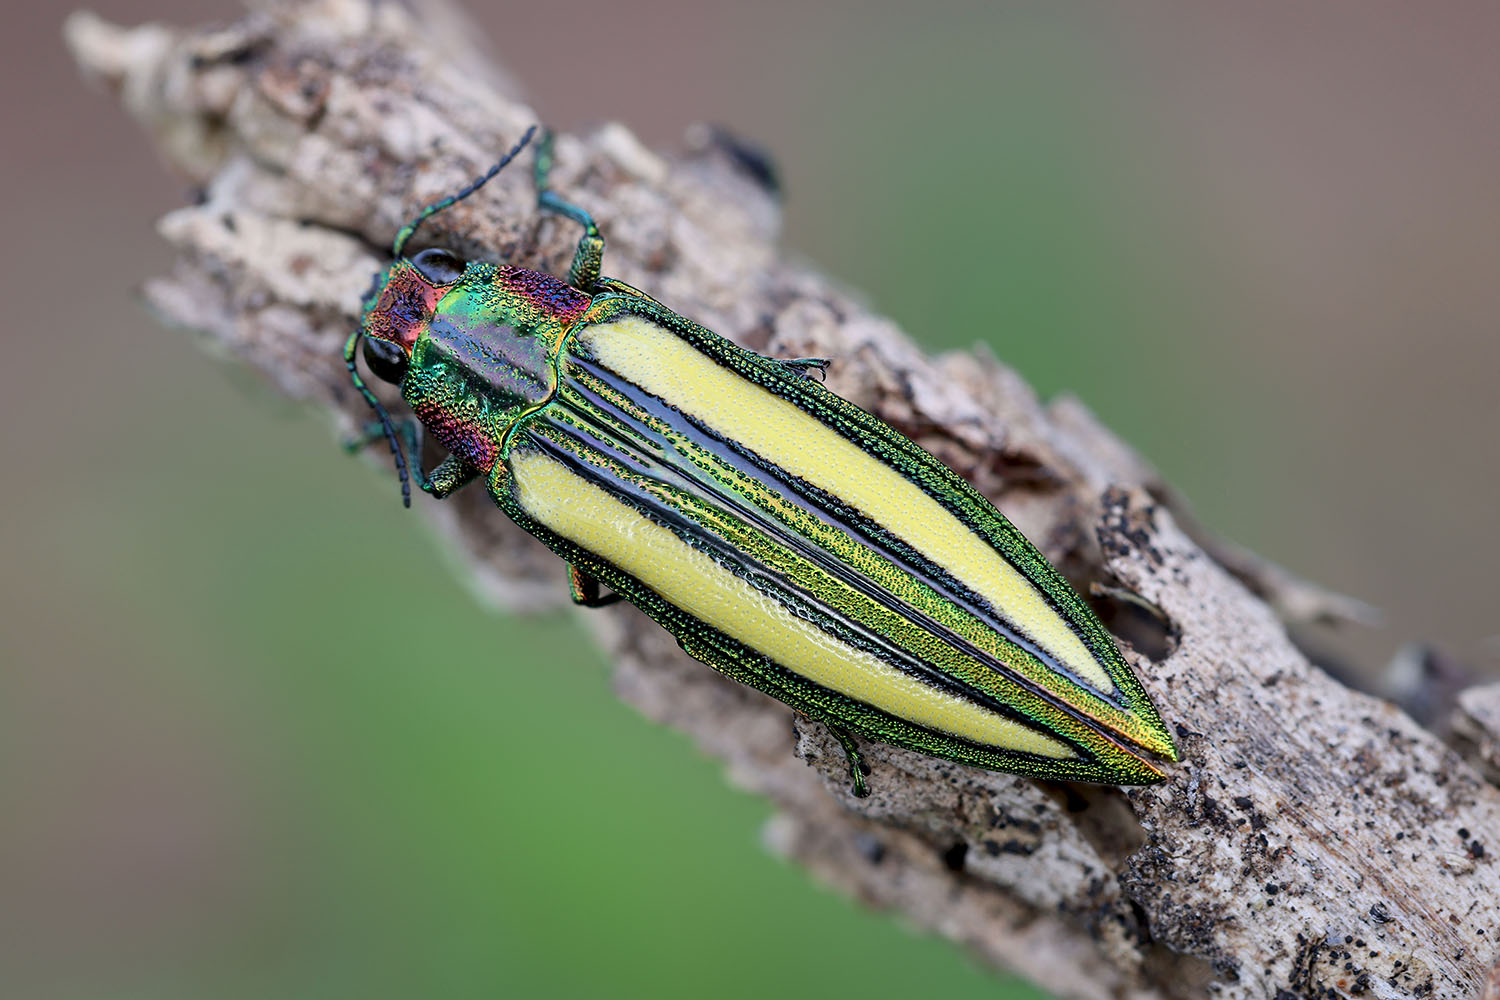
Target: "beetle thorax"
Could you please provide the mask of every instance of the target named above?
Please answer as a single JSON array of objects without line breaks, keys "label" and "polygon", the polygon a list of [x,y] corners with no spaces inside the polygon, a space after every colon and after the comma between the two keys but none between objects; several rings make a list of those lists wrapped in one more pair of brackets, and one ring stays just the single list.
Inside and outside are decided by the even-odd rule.
[{"label": "beetle thorax", "polygon": [[460,281],[446,289],[414,344],[410,369],[402,393],[434,438],[465,461],[479,468],[491,468],[505,435],[517,419],[545,405],[555,394],[557,383],[556,356],[573,314],[589,299],[567,288],[538,287],[533,271],[472,263]]}]

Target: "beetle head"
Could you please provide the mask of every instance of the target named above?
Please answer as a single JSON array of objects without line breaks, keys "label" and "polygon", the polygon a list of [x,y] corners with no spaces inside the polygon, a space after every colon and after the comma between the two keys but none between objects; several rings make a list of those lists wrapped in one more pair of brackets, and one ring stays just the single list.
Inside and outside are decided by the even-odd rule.
[{"label": "beetle head", "polygon": [[[430,322],[438,302],[463,275],[465,264],[447,250],[427,249],[412,258],[398,258],[388,270],[367,304],[361,331],[367,343],[383,343],[399,348],[408,358],[418,338]],[[388,381],[401,381],[388,378],[372,364],[372,371]]]},{"label": "beetle head", "polygon": [[378,276],[367,297],[363,320],[345,344],[344,357],[351,381],[377,416],[398,468],[404,505],[410,506],[410,485],[406,459],[389,415],[359,374],[356,363],[362,341],[365,359],[373,374],[386,381],[398,383],[404,379],[414,345],[432,317],[436,305],[451,285],[460,280],[466,265],[447,250],[428,249],[410,258],[404,256],[404,247],[424,220],[476,192],[517,156],[536,132],[533,125],[501,160],[459,192],[425,207],[397,233],[392,249],[393,265],[382,275]]}]

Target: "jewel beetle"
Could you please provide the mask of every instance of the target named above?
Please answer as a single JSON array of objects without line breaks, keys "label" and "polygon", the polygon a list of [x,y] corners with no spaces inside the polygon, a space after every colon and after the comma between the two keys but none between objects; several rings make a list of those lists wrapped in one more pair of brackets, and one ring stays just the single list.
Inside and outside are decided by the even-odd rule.
[{"label": "jewel beetle", "polygon": [[[378,417],[369,436],[389,442],[409,505],[411,467],[422,490],[438,499],[479,478],[502,511],[565,560],[573,601],[592,607],[627,599],[670,632],[689,655],[827,725],[847,753],[854,795],[868,794],[856,735],[974,766],[1032,777],[1141,785],[1164,777],[1150,758],[1179,759],[1169,730],[1099,619],[1033,545],[971,485],[889,425],[831,392],[813,375],[824,359],[772,359],[741,348],[621,281],[600,275],[605,242],[591,216],[550,188],[551,136],[537,142],[534,173],[539,207],[583,228],[566,280],[519,266],[468,259],[438,247],[407,256],[404,249],[422,222],[477,191],[521,153],[535,126],[495,166],[462,190],[423,209],[395,237],[390,268],[378,276],[343,354],[352,382]],[[373,377],[398,386],[414,417],[393,421],[357,369],[360,356]],[[419,443],[424,431],[448,452],[431,473],[422,470]]]}]

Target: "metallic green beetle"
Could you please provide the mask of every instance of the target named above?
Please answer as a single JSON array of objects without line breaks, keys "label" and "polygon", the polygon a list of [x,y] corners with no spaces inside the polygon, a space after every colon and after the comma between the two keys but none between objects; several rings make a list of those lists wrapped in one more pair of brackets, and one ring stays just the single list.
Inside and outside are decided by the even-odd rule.
[{"label": "metallic green beetle", "polygon": [[410,501],[405,452],[419,460],[416,422],[392,422],[356,370],[360,346],[372,374],[397,385],[420,425],[450,453],[431,473],[416,471],[422,489],[439,499],[479,476],[503,511],[568,562],[574,600],[592,606],[625,597],[673,634],[688,654],[828,725],[847,752],[855,795],[868,793],[854,734],[970,765],[1035,777],[1121,784],[1155,783],[1164,775],[1144,755],[1178,759],[1171,734],[1101,623],[1056,570],[985,498],[919,446],[809,377],[821,359],[777,360],[742,349],[600,271],[604,243],[590,215],[550,190],[551,136],[539,142],[535,171],[540,206],[584,227],[567,281],[516,266],[462,260],[440,248],[405,257],[404,248],[421,221],[477,191],[527,145],[534,128],[495,167],[464,190],[425,209],[396,236],[391,267],[379,277],[344,354],[352,380],[378,415]]}]

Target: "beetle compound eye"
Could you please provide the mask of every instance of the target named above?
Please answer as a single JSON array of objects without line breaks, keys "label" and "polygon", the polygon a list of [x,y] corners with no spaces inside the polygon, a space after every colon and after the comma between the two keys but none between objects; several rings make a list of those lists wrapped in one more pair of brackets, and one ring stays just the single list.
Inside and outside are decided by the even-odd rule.
[{"label": "beetle compound eye", "polygon": [[423,250],[412,259],[412,263],[425,279],[437,285],[446,285],[458,280],[465,268],[465,263],[458,257],[449,251],[437,248]]},{"label": "beetle compound eye", "polygon": [[402,381],[407,371],[408,357],[404,350],[392,343],[365,336],[363,340],[363,353],[368,368],[375,376],[389,383],[398,384]]}]

